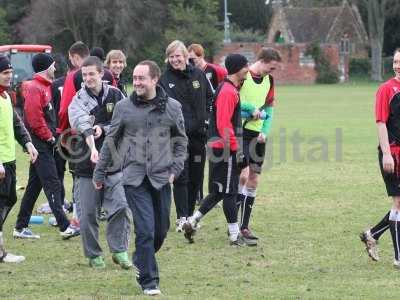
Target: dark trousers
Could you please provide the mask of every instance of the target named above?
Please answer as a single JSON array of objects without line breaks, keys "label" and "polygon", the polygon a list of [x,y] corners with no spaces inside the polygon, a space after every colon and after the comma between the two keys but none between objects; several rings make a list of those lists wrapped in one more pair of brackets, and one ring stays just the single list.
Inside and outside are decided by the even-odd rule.
[{"label": "dark trousers", "polygon": [[55,151],[54,156],[55,162],[56,164],[57,174],[61,184],[61,196],[64,204],[65,197],[64,178],[65,173],[66,169],[66,160],[60,155],[58,151]]},{"label": "dark trousers", "polygon": [[160,190],[156,190],[146,177],[138,187],[128,186],[124,186],[127,201],[133,215],[135,235],[135,252],[133,256],[133,262],[139,272],[137,280],[143,289],[158,287],[159,283],[159,274],[155,254],[161,247],[167,234],[170,224],[169,218],[170,214],[171,198],[171,189],[169,184],[164,185]]},{"label": "dark trousers", "polygon": [[178,178],[174,182],[174,199],[178,218],[191,216],[194,212],[197,196],[201,189],[204,176],[204,170],[206,158],[205,142],[206,142],[204,137],[194,136],[189,136],[188,147],[188,157],[185,162],[184,169]]},{"label": "dark trousers", "polygon": [[219,201],[223,200],[223,209],[224,213],[227,223],[237,223],[237,212],[236,199],[237,195],[235,194],[220,193],[214,191],[205,198],[203,200],[201,206],[198,210],[203,214],[201,215],[206,215]]},{"label": "dark trousers", "polygon": [[63,210],[63,204],[61,183],[58,176],[55,159],[52,150],[47,151],[40,151],[37,159],[35,163],[30,165],[28,183],[23,197],[21,201],[21,205],[16,224],[16,229],[19,230],[28,227],[29,221],[35,204],[42,189],[42,187],[49,202],[49,205],[55,217],[60,230],[63,231],[69,226],[69,222]]},{"label": "dark trousers", "polygon": [[12,163],[7,163],[3,164],[5,171],[5,177],[0,183],[0,232],[2,232],[4,223],[8,215],[12,208],[15,204],[17,200],[16,189],[16,167],[15,162],[10,162]]}]

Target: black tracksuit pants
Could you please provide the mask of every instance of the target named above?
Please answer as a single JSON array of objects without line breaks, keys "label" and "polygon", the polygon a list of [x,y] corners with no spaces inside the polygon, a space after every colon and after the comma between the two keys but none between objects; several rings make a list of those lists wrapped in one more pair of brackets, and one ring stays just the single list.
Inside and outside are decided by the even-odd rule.
[{"label": "black tracksuit pants", "polygon": [[0,232],[2,232],[4,223],[9,213],[17,200],[16,187],[16,167],[15,162],[4,163],[3,166],[5,170],[5,177],[0,183]]},{"label": "black tracksuit pants", "polygon": [[58,175],[55,158],[54,159],[53,149],[49,149],[47,150],[39,150],[39,155],[35,163],[30,165],[28,183],[24,195],[22,199],[19,213],[17,218],[16,227],[17,230],[21,230],[24,228],[28,227],[29,221],[35,204],[42,189],[42,187],[49,202],[50,207],[55,217],[60,230],[63,231],[69,226],[69,222],[63,210],[62,185]]},{"label": "black tracksuit pants", "polygon": [[188,135],[189,138],[188,143],[188,156],[185,162],[184,169],[178,178],[175,179],[173,192],[177,215],[177,219],[190,216],[193,214],[195,207],[197,196],[201,188],[204,175],[204,170],[206,158],[206,148],[205,150],[206,139],[204,136],[192,135]]}]

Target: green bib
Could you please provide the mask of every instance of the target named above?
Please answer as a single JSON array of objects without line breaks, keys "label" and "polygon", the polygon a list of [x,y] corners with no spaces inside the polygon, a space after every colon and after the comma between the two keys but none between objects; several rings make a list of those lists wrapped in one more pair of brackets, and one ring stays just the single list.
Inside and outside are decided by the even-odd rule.
[{"label": "green bib", "polygon": [[[240,90],[240,98],[242,103],[248,103],[258,109],[265,104],[266,98],[268,94],[270,87],[269,75],[265,76],[260,84],[257,84],[253,79],[250,72],[248,72],[247,77],[242,86]],[[245,128],[253,131],[260,132],[262,128],[264,120],[250,120],[246,122]]]},{"label": "green bib", "polygon": [[7,94],[6,98],[0,96],[0,162],[5,163],[15,161],[16,157],[16,151],[14,134],[13,119],[13,109],[10,96]]}]

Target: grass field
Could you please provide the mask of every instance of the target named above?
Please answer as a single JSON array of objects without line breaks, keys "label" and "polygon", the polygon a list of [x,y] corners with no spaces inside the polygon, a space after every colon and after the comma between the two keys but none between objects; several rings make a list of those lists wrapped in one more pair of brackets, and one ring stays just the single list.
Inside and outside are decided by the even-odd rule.
[{"label": "grass field", "polygon": [[[262,178],[251,224],[255,233],[262,238],[257,248],[233,248],[228,245],[225,220],[221,209],[215,209],[204,219],[195,244],[188,245],[182,236],[171,230],[164,246],[158,255],[162,291],[165,299],[360,299],[395,298],[400,273],[392,267],[393,253],[390,235],[383,236],[380,245],[381,262],[375,264],[369,260],[358,238],[359,232],[379,220],[390,206],[378,168],[376,154],[377,139],[373,111],[374,96],[376,84],[363,83],[358,85],[312,86],[285,86],[277,88],[277,101],[270,159]],[[25,255],[27,260],[19,266],[0,264],[0,299],[141,299],[141,292],[134,280],[133,272],[120,270],[113,264],[102,234],[107,266],[104,271],[92,271],[83,255],[79,238],[63,242],[57,231],[47,225],[35,225],[32,229],[42,235],[39,241],[12,240],[12,231],[19,202],[5,226],[5,236],[8,249]],[[25,185],[28,167],[25,157],[19,154],[18,171],[19,185]]]}]

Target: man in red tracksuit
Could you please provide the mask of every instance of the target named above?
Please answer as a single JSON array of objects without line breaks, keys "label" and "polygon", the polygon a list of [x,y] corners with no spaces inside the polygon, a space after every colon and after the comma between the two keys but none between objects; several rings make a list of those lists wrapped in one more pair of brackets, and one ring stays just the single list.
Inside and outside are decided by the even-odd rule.
[{"label": "man in red tracksuit", "polygon": [[[219,65],[209,63],[205,59],[205,55],[204,48],[199,44],[192,44],[188,47],[189,55],[189,61],[192,61],[195,66],[200,69],[205,73],[206,77],[211,84],[213,94],[217,90],[218,86],[224,79],[227,75],[227,70],[223,67]],[[203,199],[203,186],[204,176],[202,176],[201,181],[201,185],[197,201],[200,203],[201,199]]]},{"label": "man in red tracksuit", "polygon": [[207,78],[210,82],[213,88],[213,91],[216,91],[218,86],[224,79],[227,75],[227,70],[221,66],[207,62],[205,59],[205,55],[204,48],[199,44],[192,44],[188,47],[189,55],[189,59],[193,61],[194,65],[199,68],[205,73]]},{"label": "man in red tracksuit", "polygon": [[50,207],[56,219],[62,237],[66,239],[79,234],[79,233],[70,223],[63,210],[63,204],[61,182],[58,176],[55,159],[54,159],[56,127],[56,120],[51,99],[51,85],[54,78],[55,64],[53,59],[50,55],[43,53],[39,53],[32,58],[32,66],[35,73],[33,80],[26,82],[24,85],[23,95],[25,100],[24,105],[24,122],[32,138],[32,142],[39,153],[38,159],[30,165],[29,174],[29,178],[25,193],[21,201],[21,205],[16,224],[13,236],[17,238],[39,238],[39,236],[32,233],[28,226],[34,205],[43,187],[43,189],[49,202]]},{"label": "man in red tracksuit", "polygon": [[89,56],[89,48],[82,42],[78,41],[71,46],[68,52],[70,61],[73,67],[68,73],[65,80],[60,103],[60,109],[58,115],[58,122],[57,133],[61,134],[71,127],[69,125],[68,112],[68,108],[71,102],[77,91],[75,87],[74,80],[75,75],[79,71],[82,64],[85,58]]},{"label": "man in red tracksuit", "polygon": [[361,241],[365,244],[367,253],[374,262],[379,260],[377,243],[381,236],[389,229],[392,239],[394,251],[394,258],[393,263],[394,267],[400,269],[400,48],[395,50],[393,58],[393,70],[396,76],[381,84],[376,94],[375,111],[375,118],[377,126],[379,144],[378,149],[378,156],[381,173],[386,187],[387,195],[392,198],[392,207],[376,225],[368,230],[361,232],[360,237]]},{"label": "man in red tracksuit", "polygon": [[223,200],[223,209],[228,225],[229,238],[231,245],[241,246],[243,243],[239,230],[237,219],[236,197],[237,197],[240,170],[238,164],[237,157],[240,143],[239,140],[242,125],[241,120],[241,111],[240,104],[239,89],[247,75],[248,69],[248,63],[246,58],[239,54],[231,54],[226,57],[225,65],[228,71],[228,76],[216,91],[209,127],[209,140],[208,144],[211,148],[210,167],[210,194],[204,199],[200,208],[188,220],[183,226],[185,233],[185,237],[191,242],[193,242],[193,235],[200,220],[206,214],[221,200]]}]

